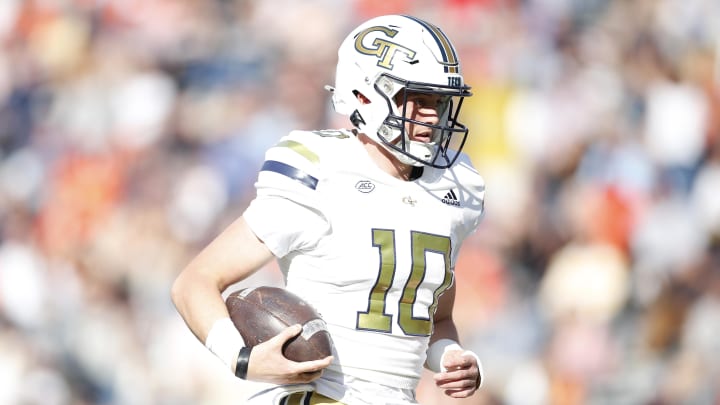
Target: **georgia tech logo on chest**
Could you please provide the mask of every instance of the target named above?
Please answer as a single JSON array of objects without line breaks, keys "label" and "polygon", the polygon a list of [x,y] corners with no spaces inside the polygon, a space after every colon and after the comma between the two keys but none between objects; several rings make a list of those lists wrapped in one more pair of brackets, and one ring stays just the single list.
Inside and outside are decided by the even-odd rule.
[{"label": "georgia tech logo on chest", "polygon": [[393,60],[397,54],[401,54],[404,59],[409,62],[415,57],[416,52],[403,46],[380,37],[376,37],[369,46],[365,44],[365,38],[368,34],[376,32],[381,32],[389,38],[395,37],[399,31],[383,26],[374,26],[364,30],[357,35],[355,42],[355,49],[359,52],[366,55],[375,55],[378,59],[377,65],[389,70],[393,70]]}]

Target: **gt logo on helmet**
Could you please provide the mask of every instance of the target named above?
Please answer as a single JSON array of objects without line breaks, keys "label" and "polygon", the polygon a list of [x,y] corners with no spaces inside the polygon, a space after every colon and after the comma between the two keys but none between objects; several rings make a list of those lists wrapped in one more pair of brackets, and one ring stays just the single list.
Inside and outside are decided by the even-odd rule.
[{"label": "gt logo on helmet", "polygon": [[415,57],[416,52],[403,46],[381,38],[375,38],[372,43],[373,48],[366,46],[363,42],[366,36],[373,32],[381,32],[391,38],[397,35],[398,31],[384,26],[375,26],[366,29],[359,33],[355,40],[355,49],[359,52],[366,55],[375,55],[378,59],[377,65],[389,70],[393,70],[393,60],[398,53],[404,54],[403,58],[409,62]]}]

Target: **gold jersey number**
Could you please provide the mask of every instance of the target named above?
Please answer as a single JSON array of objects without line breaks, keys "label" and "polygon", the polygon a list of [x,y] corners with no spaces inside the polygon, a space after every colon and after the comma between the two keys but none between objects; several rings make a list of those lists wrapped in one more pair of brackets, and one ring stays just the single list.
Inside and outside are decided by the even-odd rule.
[{"label": "gold jersey number", "polygon": [[[410,232],[412,261],[410,274],[402,291],[398,305],[398,324],[405,335],[428,336],[432,333],[432,317],[438,304],[439,296],[450,285],[452,278],[450,262],[451,241],[449,237],[412,231]],[[392,333],[392,315],[387,313],[387,294],[395,279],[396,267],[396,260],[395,231],[384,229],[372,229],[373,245],[379,249],[380,261],[378,278],[370,292],[367,311],[359,311],[357,315],[357,329],[388,333]],[[427,269],[426,256],[428,252],[444,255],[444,277],[442,283],[433,293],[433,302],[428,308],[427,313],[415,314],[413,309],[417,296],[418,289],[425,279]]]}]

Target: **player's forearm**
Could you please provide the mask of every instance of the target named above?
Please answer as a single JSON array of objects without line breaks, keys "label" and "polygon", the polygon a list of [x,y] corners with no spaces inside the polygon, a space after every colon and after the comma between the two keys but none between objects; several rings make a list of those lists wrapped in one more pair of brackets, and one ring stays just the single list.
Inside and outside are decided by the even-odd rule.
[{"label": "player's forearm", "polygon": [[435,319],[434,330],[429,342],[425,367],[436,372],[442,370],[442,360],[447,350],[453,350],[460,349],[458,334],[455,324],[451,316],[443,316]]},{"label": "player's forearm", "polygon": [[216,320],[228,317],[228,312],[217,285],[211,281],[202,278],[190,272],[182,272],[175,281],[172,288],[172,300],[177,310],[189,328],[193,333],[201,342],[205,343],[208,333]]},{"label": "player's forearm", "polygon": [[248,277],[272,258],[272,253],[257,238],[241,216],[227,228],[197,255],[178,276],[172,288],[172,299],[178,311],[194,334],[204,343],[210,330],[216,321],[229,316],[221,293],[229,286]]},{"label": "player's forearm", "polygon": [[456,326],[452,317],[440,319],[435,321],[434,325],[434,329],[433,333],[430,338],[430,345],[437,341],[441,339],[449,339],[454,341],[459,342],[459,337],[458,332]]}]

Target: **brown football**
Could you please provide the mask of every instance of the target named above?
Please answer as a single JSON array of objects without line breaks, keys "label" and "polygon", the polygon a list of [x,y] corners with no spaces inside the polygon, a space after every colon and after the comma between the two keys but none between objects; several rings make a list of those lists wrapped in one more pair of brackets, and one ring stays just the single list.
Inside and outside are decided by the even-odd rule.
[{"label": "brown football", "polygon": [[300,362],[321,359],[332,354],[332,342],[325,323],[314,308],[298,296],[283,288],[267,286],[241,289],[230,294],[226,300],[226,305],[233,323],[240,333],[244,340],[246,345],[251,347],[266,341],[272,338],[288,327],[297,324],[303,325],[303,330],[299,335],[289,340],[283,347],[283,353],[285,357],[291,360]]}]

